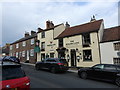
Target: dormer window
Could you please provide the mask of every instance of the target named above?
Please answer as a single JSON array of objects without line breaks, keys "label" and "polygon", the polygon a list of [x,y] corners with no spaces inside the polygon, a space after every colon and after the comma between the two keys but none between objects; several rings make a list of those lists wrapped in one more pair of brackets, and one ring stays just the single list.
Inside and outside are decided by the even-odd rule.
[{"label": "dormer window", "polygon": [[88,47],[91,42],[90,38],[90,34],[88,33],[86,34],[84,34],[82,35],[83,47]]},{"label": "dormer window", "polygon": [[45,38],[45,33],[44,30],[41,34],[41,38]]}]

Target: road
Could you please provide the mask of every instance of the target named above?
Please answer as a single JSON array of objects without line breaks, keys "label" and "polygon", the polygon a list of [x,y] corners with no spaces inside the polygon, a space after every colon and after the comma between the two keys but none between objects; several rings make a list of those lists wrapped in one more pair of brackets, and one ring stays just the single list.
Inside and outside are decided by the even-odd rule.
[{"label": "road", "polygon": [[26,65],[22,65],[22,66],[24,70],[28,77],[29,75],[31,82],[31,88],[118,88],[117,86],[111,83],[101,81],[93,80],[88,79],[84,80],[78,77],[77,73],[69,72],[63,73],[59,73],[55,74],[48,72],[50,71],[42,70],[36,71],[34,67],[35,66]]}]

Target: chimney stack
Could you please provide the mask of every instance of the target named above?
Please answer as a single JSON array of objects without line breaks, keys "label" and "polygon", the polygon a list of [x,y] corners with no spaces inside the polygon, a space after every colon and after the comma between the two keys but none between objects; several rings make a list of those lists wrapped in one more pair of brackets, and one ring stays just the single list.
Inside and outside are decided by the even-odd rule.
[{"label": "chimney stack", "polygon": [[90,21],[91,22],[97,21],[96,20],[94,14]]},{"label": "chimney stack", "polygon": [[36,32],[32,30],[31,33],[31,35],[34,35]]},{"label": "chimney stack", "polygon": [[54,27],[54,26],[53,22],[48,20],[47,22],[46,20],[46,29],[49,29]]},{"label": "chimney stack", "polygon": [[70,27],[70,26],[67,21],[65,25],[67,29],[68,28]]},{"label": "chimney stack", "polygon": [[40,31],[44,30],[39,27],[37,30],[39,31],[37,32],[42,32]]},{"label": "chimney stack", "polygon": [[25,37],[28,37],[29,36],[29,32],[25,32]]}]

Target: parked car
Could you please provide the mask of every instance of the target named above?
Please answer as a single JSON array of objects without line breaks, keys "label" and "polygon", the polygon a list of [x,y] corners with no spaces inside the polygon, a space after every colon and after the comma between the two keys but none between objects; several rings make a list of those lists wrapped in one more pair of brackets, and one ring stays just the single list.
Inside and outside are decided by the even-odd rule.
[{"label": "parked car", "polygon": [[98,65],[94,65],[93,67],[86,68],[82,68],[78,70],[78,75],[81,77],[79,78],[87,79],[85,78],[90,78],[102,80],[111,81],[115,83],[119,86],[120,86],[120,65],[106,64],[96,64]]},{"label": "parked car", "polygon": [[36,70],[43,69],[47,69],[51,71],[53,73],[55,73],[59,71],[67,71],[68,69],[68,64],[66,60],[67,59],[55,58],[48,58],[42,61],[38,62],[37,62],[35,66]]},{"label": "parked car", "polygon": [[28,90],[30,89],[30,79],[26,76],[24,71],[22,70],[19,59],[15,57],[5,56],[7,57],[4,57],[0,58],[0,74],[1,72],[0,77],[0,83],[2,83],[2,85],[0,85],[0,89],[5,90],[9,89],[12,90],[23,90],[23,88],[27,89]]}]

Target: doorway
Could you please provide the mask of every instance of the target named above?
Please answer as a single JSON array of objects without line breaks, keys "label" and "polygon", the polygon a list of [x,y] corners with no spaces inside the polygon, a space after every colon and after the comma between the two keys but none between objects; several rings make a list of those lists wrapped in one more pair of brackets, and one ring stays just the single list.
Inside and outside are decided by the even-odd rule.
[{"label": "doorway", "polygon": [[76,53],[75,49],[71,49],[71,65],[72,67],[76,67],[77,64],[76,59]]}]

